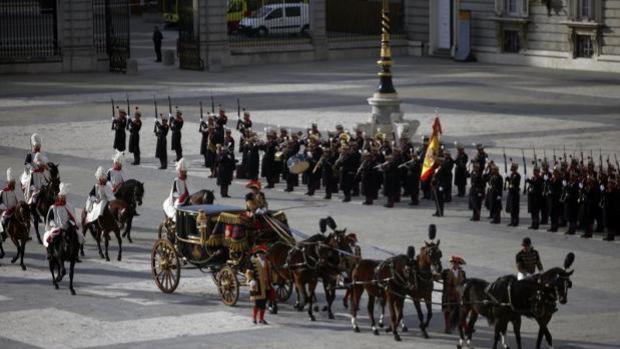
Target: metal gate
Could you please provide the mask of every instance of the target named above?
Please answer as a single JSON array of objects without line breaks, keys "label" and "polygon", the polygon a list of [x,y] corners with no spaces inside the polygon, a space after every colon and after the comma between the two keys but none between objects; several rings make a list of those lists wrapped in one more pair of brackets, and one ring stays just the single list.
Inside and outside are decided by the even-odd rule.
[{"label": "metal gate", "polygon": [[181,69],[200,70],[204,70],[204,63],[200,56],[199,32],[195,21],[193,0],[178,0],[178,10],[179,20],[178,24],[179,36],[177,44],[177,51],[179,59],[179,66]]},{"label": "metal gate", "polygon": [[42,62],[57,61],[61,59],[60,49],[58,44],[57,13],[57,5],[56,0],[1,0],[0,5],[0,63]]},{"label": "metal gate", "polygon": [[93,11],[94,23],[93,30],[94,44],[98,53],[104,53],[108,56],[110,71],[115,72],[126,72],[127,64],[127,60],[130,56],[130,7],[129,0],[93,0]]}]

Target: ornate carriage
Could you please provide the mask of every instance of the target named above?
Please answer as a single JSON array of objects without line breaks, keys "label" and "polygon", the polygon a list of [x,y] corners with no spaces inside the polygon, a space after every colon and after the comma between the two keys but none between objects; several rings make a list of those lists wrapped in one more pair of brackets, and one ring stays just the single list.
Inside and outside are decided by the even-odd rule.
[{"label": "ornate carriage", "polygon": [[[187,265],[205,272],[210,272],[217,287],[223,303],[227,305],[235,305],[238,300],[240,286],[245,284],[245,271],[251,267],[252,254],[264,252],[271,244],[281,241],[291,244],[295,243],[283,212],[269,212],[266,216],[254,217],[247,216],[246,210],[238,207],[218,205],[197,205],[178,208],[176,214],[176,223],[168,219],[159,226],[158,239],[154,244],[151,255],[151,268],[154,282],[163,293],[173,293],[178,286],[182,267]],[[287,301],[293,289],[290,282],[278,279],[275,272],[272,281],[278,301]]]}]

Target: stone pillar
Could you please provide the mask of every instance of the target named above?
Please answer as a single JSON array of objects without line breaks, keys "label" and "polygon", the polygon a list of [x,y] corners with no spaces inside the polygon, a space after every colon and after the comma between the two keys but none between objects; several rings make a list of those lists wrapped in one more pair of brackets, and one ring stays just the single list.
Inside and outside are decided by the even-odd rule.
[{"label": "stone pillar", "polygon": [[328,47],[326,31],[326,0],[310,0],[309,8],[310,32],[315,53],[315,60],[328,60]]},{"label": "stone pillar", "polygon": [[92,71],[96,70],[97,64],[97,60],[93,37],[93,9],[92,0],[59,0],[58,4],[59,20],[58,19],[59,27],[58,26],[59,43],[63,59],[62,68],[62,72],[79,72]]},{"label": "stone pillar", "polygon": [[200,55],[203,60],[208,71],[221,71],[230,54],[229,42],[227,30],[226,14],[227,10],[227,0],[214,0],[204,1],[194,0],[195,7],[198,11],[200,43]]}]

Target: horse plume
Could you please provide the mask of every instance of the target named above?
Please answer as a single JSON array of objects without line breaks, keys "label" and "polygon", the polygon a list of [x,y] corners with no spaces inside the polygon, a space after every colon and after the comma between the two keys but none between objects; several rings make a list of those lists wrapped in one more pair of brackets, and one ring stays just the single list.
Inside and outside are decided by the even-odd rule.
[{"label": "horse plume", "polygon": [[571,267],[573,263],[575,258],[575,254],[573,252],[569,252],[565,258],[564,264],[564,268],[565,270],[570,268]]},{"label": "horse plume", "polygon": [[436,232],[437,233],[435,224],[430,224],[428,230],[428,235],[430,240],[434,240],[436,236]]},{"label": "horse plume", "polygon": [[328,225],[330,229],[335,230],[337,227],[335,220],[330,216],[329,215],[326,219],[327,225]]},{"label": "horse plume", "polygon": [[323,218],[319,220],[319,223],[320,231],[323,235],[326,231],[327,227],[327,220],[324,218]]},{"label": "horse plume", "polygon": [[408,246],[407,251],[407,253],[406,253],[409,260],[413,260],[415,257],[415,247],[413,246]]}]

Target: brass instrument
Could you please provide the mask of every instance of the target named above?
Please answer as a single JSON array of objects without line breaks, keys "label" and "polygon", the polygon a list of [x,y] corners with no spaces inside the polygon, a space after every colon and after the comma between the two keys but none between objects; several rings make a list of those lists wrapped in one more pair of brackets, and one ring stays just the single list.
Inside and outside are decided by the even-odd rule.
[{"label": "brass instrument", "polygon": [[324,162],[325,156],[325,154],[322,154],[318,162],[315,165],[312,171],[312,174],[315,174],[317,170],[321,167],[323,162]]}]

